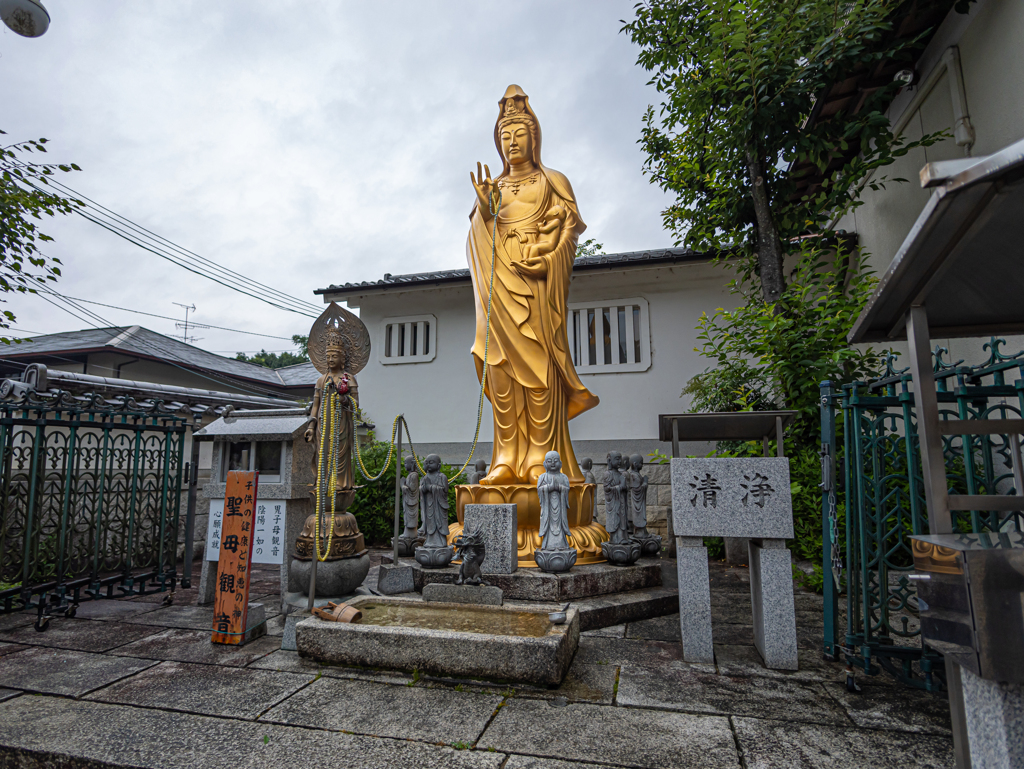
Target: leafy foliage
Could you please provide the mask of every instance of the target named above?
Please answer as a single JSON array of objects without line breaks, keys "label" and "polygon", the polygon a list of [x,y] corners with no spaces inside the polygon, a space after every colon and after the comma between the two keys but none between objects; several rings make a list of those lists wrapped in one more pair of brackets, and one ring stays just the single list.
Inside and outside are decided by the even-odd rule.
[{"label": "leafy foliage", "polygon": [[576,255],[575,258],[605,254],[603,244],[599,243],[594,239],[591,238],[577,245]]},{"label": "leafy foliage", "polygon": [[[390,544],[394,529],[395,499],[395,461],[380,479],[371,483],[362,478],[361,472],[356,467],[357,485],[356,498],[348,510],[354,515],[367,543],[374,545],[385,545]],[[383,466],[388,454],[389,442],[372,440],[360,449],[364,465],[372,475],[376,475]],[[449,483],[449,522],[456,521],[455,483]],[[451,479],[459,468],[443,464],[439,470]],[[420,457],[421,465],[424,458]]]},{"label": "leafy foliage", "polygon": [[297,353],[284,352],[280,353],[269,353],[263,350],[251,356],[241,352],[237,353],[236,360],[252,363],[273,369],[304,363],[308,361],[308,336],[298,335],[292,335],[292,341],[298,348]]},{"label": "leafy foliage", "polygon": [[[34,220],[70,213],[83,204],[78,200],[44,189],[49,183],[48,178],[58,171],[65,172],[82,170],[75,164],[47,164],[28,162],[23,159],[25,155],[46,152],[47,139],[43,138],[0,147],[0,292],[37,293],[39,287],[55,281],[61,274],[59,259],[41,254],[38,243],[53,241],[53,238],[40,231]],[[9,310],[3,310],[0,320],[0,329],[8,329],[16,320],[15,314]],[[6,344],[16,341],[0,335],[0,341]],[[7,135],[1,129],[0,135]]]},{"label": "leafy foliage", "polygon": [[[854,242],[832,228],[838,219],[861,204],[862,191],[901,181],[877,173],[915,147],[931,145],[945,136],[944,131],[910,141],[892,135],[885,110],[902,83],[882,82],[863,92],[856,115],[845,110],[823,117],[813,114],[818,99],[834,84],[860,71],[879,71],[886,62],[912,62],[924,38],[900,39],[892,27],[899,0],[647,0],[636,5],[634,19],[622,28],[640,48],[638,63],[652,74],[651,82],[662,96],[661,109],[648,108],[640,143],[646,154],[645,170],[652,182],[676,196],[662,218],[678,245],[717,253],[721,264],[735,272],[728,288],[741,299],[739,308],[703,314],[698,325],[699,352],[714,364],[688,382],[683,392],[695,410],[735,411],[786,408],[799,413],[786,438],[793,489],[797,557],[819,563],[813,582],[820,586],[821,536],[818,448],[818,385],[823,379],[843,383],[875,374],[882,364],[882,353],[852,348],[845,339],[876,284]],[[760,456],[760,444],[719,444],[719,456]],[[801,192],[799,182],[808,173],[823,180]]]}]

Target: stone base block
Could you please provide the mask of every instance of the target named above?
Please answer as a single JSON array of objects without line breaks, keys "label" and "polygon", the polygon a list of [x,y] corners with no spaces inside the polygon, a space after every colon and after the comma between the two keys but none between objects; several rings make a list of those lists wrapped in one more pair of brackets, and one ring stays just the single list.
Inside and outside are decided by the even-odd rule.
[{"label": "stone base block", "polygon": [[[516,573],[507,575],[485,575],[486,581],[501,589],[506,600],[562,602],[591,597],[661,586],[662,579],[659,559],[645,559],[633,565],[618,567],[607,564],[576,565],[569,573],[549,574],[536,569],[519,569]],[[451,566],[444,569],[424,569],[418,564],[413,567],[416,589],[422,592],[426,584],[437,583],[454,584],[458,576],[458,567]]]},{"label": "stone base block", "polygon": [[[240,646],[267,634],[267,621],[266,610],[263,604],[259,603],[249,603],[246,618],[246,629],[239,642],[230,644],[234,646]],[[211,639],[213,643],[221,643]]]},{"label": "stone base block", "polygon": [[415,557],[416,561],[421,567],[429,569],[438,569],[448,567],[454,557],[454,548],[450,546],[446,547],[424,547],[415,548]]},{"label": "stone base block", "polygon": [[981,678],[968,669],[961,667],[964,716],[968,740],[971,766],[977,769],[984,767],[1024,767],[1024,684],[1001,683]]},{"label": "stone base block", "polygon": [[388,565],[382,563],[379,568],[377,591],[385,595],[393,595],[403,593],[410,593],[415,591],[414,569],[411,565]]},{"label": "stone base block", "polygon": [[500,588],[492,586],[485,586],[457,585],[441,583],[434,583],[424,586],[422,596],[424,601],[431,602],[499,606],[503,606],[503,594]]},{"label": "stone base block", "polygon": [[571,548],[555,549],[541,549],[534,550],[534,558],[541,571],[548,573],[560,573],[567,572],[577,563],[577,551]]},{"label": "stone base block", "polygon": [[639,543],[633,540],[628,540],[622,543],[602,542],[602,553],[609,563],[618,566],[625,566],[634,564],[640,558],[641,552],[641,547]]},{"label": "stone base block", "polygon": [[[541,635],[500,634],[433,629],[415,626],[413,622],[401,625],[374,625],[369,623],[371,613],[364,611],[360,623],[327,622],[313,617],[296,624],[298,654],[329,664],[411,671],[416,670],[454,678],[479,678],[549,685],[561,684],[568,670],[579,643],[579,615],[573,607],[568,610],[566,624],[554,625],[547,619],[547,611],[536,612],[506,605],[501,607],[482,606],[460,607],[462,612],[472,612],[482,626],[501,624],[506,618],[486,616],[496,613],[533,615],[530,622],[543,628]],[[428,604],[414,599],[367,597],[349,603],[359,609],[381,603],[409,606],[411,616],[428,607],[459,607],[454,604]],[[513,627],[518,620],[515,616],[508,618]]]},{"label": "stone base block", "polygon": [[303,611],[296,611],[286,616],[283,634],[281,644],[281,649],[288,651],[297,651],[295,627],[296,623],[313,616],[309,612]]},{"label": "stone base block", "polygon": [[[370,559],[368,553],[355,558],[347,558],[317,562],[316,591],[318,596],[332,596],[350,594],[363,583],[370,569]],[[290,583],[297,586],[303,592],[308,594],[313,561],[292,558],[290,566]]]},{"label": "stone base block", "polygon": [[679,605],[681,636],[684,660],[693,663],[714,663],[714,658],[710,598],[710,592],[707,548],[693,543],[699,543],[702,539],[677,537],[678,601]]},{"label": "stone base block", "polygon": [[485,547],[485,558],[480,570],[487,574],[511,574],[518,569],[518,548],[517,541],[518,519],[518,504],[467,504],[464,509],[465,531],[481,531]]},{"label": "stone base block", "polygon": [[768,668],[787,670],[798,670],[797,644],[791,556],[783,540],[749,540],[749,569],[755,645]]}]

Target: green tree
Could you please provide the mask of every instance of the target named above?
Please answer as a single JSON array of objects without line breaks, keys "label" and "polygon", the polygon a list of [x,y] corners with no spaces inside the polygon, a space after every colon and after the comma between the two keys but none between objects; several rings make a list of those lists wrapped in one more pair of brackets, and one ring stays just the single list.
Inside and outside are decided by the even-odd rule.
[{"label": "green tree", "polygon": [[591,238],[577,245],[576,256],[577,259],[583,257],[604,254],[604,245]]},{"label": "green tree", "polygon": [[[82,170],[75,164],[36,163],[23,159],[26,155],[46,152],[47,138],[0,146],[0,292],[37,293],[39,287],[55,281],[61,274],[59,258],[45,256],[37,244],[54,240],[39,229],[34,220],[70,213],[84,203],[48,190],[48,178],[58,171],[68,172]],[[7,329],[16,321],[15,313],[5,309],[0,316],[0,330]],[[0,341],[7,344],[17,341],[0,334]]]},{"label": "green tree", "polygon": [[304,363],[308,361],[308,336],[293,335],[292,340],[296,345],[298,349],[296,353],[287,352],[275,353],[269,353],[264,350],[250,356],[242,352],[236,353],[236,359],[273,369]]},{"label": "green tree", "polygon": [[[818,383],[824,379],[845,382],[873,374],[882,362],[878,351],[850,348],[845,337],[871,293],[875,282],[854,242],[833,229],[835,221],[861,204],[861,190],[904,180],[887,178],[878,172],[915,147],[930,145],[944,136],[939,132],[911,142],[892,135],[885,111],[901,82],[882,82],[864,92],[857,112],[842,110],[825,118],[813,115],[816,102],[829,88],[858,71],[880,71],[887,62],[913,61],[924,38],[904,39],[893,33],[893,15],[903,3],[891,0],[649,0],[636,5],[636,17],[622,28],[640,48],[638,63],[649,72],[663,103],[647,110],[640,143],[646,155],[645,173],[676,200],[663,212],[663,222],[681,246],[718,253],[722,265],[735,271],[729,286],[740,307],[703,314],[698,326],[701,353],[714,364],[686,385],[694,410],[796,409],[799,415],[787,438],[793,480],[798,555],[820,562],[820,502],[815,495]],[[806,174],[819,175],[822,181],[801,191],[799,180]],[[723,447],[739,454],[757,454],[760,446]]]}]

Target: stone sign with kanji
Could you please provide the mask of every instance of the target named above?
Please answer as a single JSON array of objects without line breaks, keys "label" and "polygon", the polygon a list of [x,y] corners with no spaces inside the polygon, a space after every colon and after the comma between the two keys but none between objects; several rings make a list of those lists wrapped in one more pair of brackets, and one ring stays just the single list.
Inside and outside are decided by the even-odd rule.
[{"label": "stone sign with kanji", "polygon": [[674,532],[677,537],[729,537],[786,539],[794,537],[788,458],[672,458],[671,463],[672,503]]},{"label": "stone sign with kanji", "polygon": [[258,474],[254,472],[232,471],[228,473],[222,519],[220,527],[220,554],[214,592],[213,643],[241,644],[245,637],[251,567],[253,559]]}]

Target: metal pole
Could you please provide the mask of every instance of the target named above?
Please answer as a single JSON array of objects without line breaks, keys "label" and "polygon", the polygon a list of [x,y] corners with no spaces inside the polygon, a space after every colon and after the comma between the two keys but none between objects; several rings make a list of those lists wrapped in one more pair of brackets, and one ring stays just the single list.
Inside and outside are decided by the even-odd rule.
[{"label": "metal pole", "polygon": [[939,432],[939,420],[936,390],[931,362],[930,341],[926,309],[922,306],[914,306],[907,312],[906,323],[911,371],[915,388],[915,404],[917,412],[917,424],[930,534],[943,534],[952,533],[951,515],[949,510],[945,468],[941,436]]},{"label": "metal pole", "polygon": [[776,419],[776,429],[777,451],[777,457],[781,458],[785,456],[783,444],[783,421],[781,417],[777,416]]},{"label": "metal pole", "polygon": [[[666,557],[671,558],[676,557],[677,553],[677,545],[674,531],[673,512],[671,506],[667,514],[667,530]],[[679,440],[678,419],[672,418],[672,455],[674,459],[680,457],[679,446]],[[671,463],[670,465],[670,483],[671,481]]]},{"label": "metal pole", "polygon": [[398,547],[398,541],[400,533],[400,524],[401,502],[402,487],[401,483],[402,479],[402,432],[405,426],[404,419],[404,414],[398,416],[398,428],[396,432],[396,449],[395,458],[396,466],[394,530],[393,545],[393,565],[397,567],[399,558]]},{"label": "metal pole", "polygon": [[[309,590],[307,605],[307,611],[311,614],[314,607],[316,591],[316,585],[317,565],[318,561],[316,536],[314,533],[314,545],[312,550],[312,554]],[[318,509],[316,513],[318,517],[320,513]]]},{"label": "metal pole", "polygon": [[193,434],[192,439],[187,481],[188,487],[187,507],[185,528],[184,559],[182,570],[182,587],[188,589],[191,585],[194,530],[198,483],[199,447],[199,443]]}]

